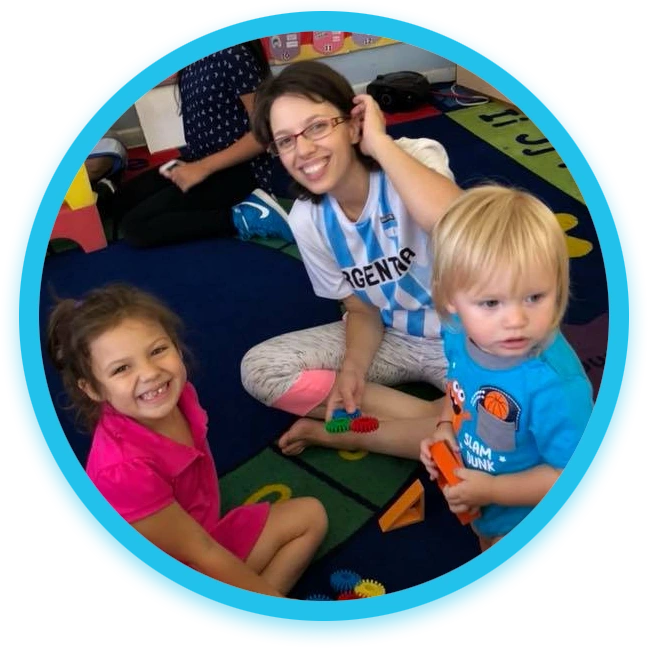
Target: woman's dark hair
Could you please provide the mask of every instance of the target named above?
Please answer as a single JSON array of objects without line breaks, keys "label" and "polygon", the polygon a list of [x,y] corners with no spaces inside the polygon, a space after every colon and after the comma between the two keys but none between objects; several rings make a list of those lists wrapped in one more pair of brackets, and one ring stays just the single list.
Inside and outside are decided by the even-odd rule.
[{"label": "woman's dark hair", "polygon": [[[262,44],[260,40],[257,39],[241,43],[239,47],[245,47],[253,56],[260,70],[262,79],[265,79],[271,75],[271,69]],[[180,93],[180,88],[182,77],[188,66],[178,71],[176,78],[175,95],[178,106],[178,114],[181,114],[182,109],[182,105]]]},{"label": "woman's dark hair", "polygon": [[[263,146],[268,147],[273,138],[270,123],[270,114],[272,106],[277,99],[288,94],[306,98],[317,103],[327,102],[338,108],[342,115],[348,116],[355,105],[353,101],[355,94],[348,80],[329,66],[317,61],[302,61],[288,65],[275,77],[267,77],[259,87],[255,95],[254,111],[251,122],[251,128],[255,137]],[[293,182],[292,189],[299,199],[309,199],[315,203],[322,201],[322,195],[313,194],[297,182]],[[377,162],[372,158],[363,154],[358,144],[354,145],[359,161],[369,170],[378,168]]]},{"label": "woman's dark hair", "polygon": [[101,415],[101,404],[91,399],[79,386],[79,381],[84,381],[96,392],[100,392],[100,387],[93,373],[90,346],[101,334],[117,326],[124,320],[131,317],[156,322],[162,327],[176,347],[181,351],[185,350],[180,338],[182,323],[179,317],[157,298],[133,286],[115,283],[89,291],[81,300],[67,299],[58,299],[49,317],[47,332],[47,351],[54,365],[60,374],[67,395],[70,400],[70,408],[76,411],[77,417],[88,432],[93,431]]}]

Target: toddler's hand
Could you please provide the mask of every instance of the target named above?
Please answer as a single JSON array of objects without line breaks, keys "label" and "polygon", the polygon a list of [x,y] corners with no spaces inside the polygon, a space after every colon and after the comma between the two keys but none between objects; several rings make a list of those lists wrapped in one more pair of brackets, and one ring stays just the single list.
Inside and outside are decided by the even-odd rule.
[{"label": "toddler's hand", "polygon": [[454,486],[445,486],[443,493],[452,512],[458,513],[477,508],[493,503],[492,491],[495,477],[482,471],[460,468],[454,472],[462,481],[458,484]]},{"label": "toddler's hand", "polygon": [[434,481],[439,477],[439,472],[436,465],[431,456],[430,451],[430,445],[435,442],[433,438],[424,438],[420,444],[420,452],[419,457],[430,477],[430,481]]},{"label": "toddler's hand", "polygon": [[443,421],[438,423],[434,433],[432,436],[432,442],[446,441],[454,453],[459,453],[460,451],[452,425],[449,421]]}]

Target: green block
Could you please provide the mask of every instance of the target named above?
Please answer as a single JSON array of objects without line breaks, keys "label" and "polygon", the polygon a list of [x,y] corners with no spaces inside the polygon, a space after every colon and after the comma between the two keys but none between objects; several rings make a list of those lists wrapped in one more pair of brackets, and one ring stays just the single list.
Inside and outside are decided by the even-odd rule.
[{"label": "green block", "polygon": [[380,509],[393,498],[394,494],[410,479],[417,466],[418,462],[374,453],[354,453],[318,447],[309,447],[300,455],[300,459],[360,496]]},{"label": "green block", "polygon": [[373,511],[337,490],[299,466],[291,460],[278,455],[270,449],[266,449],[244,464],[220,479],[221,500],[223,514],[235,507],[240,506],[254,496],[254,501],[278,502],[283,497],[313,496],[323,503],[329,518],[329,529],[327,535],[316,556],[321,557],[351,536],[374,515]]},{"label": "green block", "polygon": [[447,116],[498,150],[507,155],[521,165],[584,204],[585,202],[575,181],[557,152],[537,127],[523,114],[514,108],[495,101],[491,101],[485,104],[465,108],[447,113]]}]

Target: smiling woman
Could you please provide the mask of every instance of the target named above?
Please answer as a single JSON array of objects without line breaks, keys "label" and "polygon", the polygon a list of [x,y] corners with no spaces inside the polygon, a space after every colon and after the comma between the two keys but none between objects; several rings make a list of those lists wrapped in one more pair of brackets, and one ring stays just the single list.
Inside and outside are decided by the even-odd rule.
[{"label": "smiling woman", "polygon": [[[439,339],[438,320],[431,299],[431,262],[427,248],[428,233],[439,216],[460,192],[454,181],[443,146],[432,140],[393,140],[386,133],[384,121],[376,102],[367,95],[356,96],[348,81],[325,64],[308,60],[288,66],[275,78],[266,80],[258,90],[252,129],[258,140],[271,148],[295,182],[298,198],[288,218],[316,295],[344,302],[347,320],[273,338],[251,349],[242,360],[242,381],[248,391],[265,404],[303,416],[278,442],[285,454],[299,454],[308,444],[323,445],[349,450],[365,450],[415,459],[421,437],[438,416],[438,403],[425,401],[386,386],[423,379],[443,389],[446,365]],[[352,412],[358,407],[379,419],[416,418],[425,420],[409,434],[396,433],[387,422],[371,435],[344,433],[329,435],[321,422],[313,419],[328,419],[337,406]]]}]

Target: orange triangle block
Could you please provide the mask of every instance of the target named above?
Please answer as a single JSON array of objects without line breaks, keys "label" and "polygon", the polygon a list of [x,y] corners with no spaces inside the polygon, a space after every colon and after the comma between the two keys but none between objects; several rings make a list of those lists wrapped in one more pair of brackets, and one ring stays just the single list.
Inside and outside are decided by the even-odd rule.
[{"label": "orange triangle block", "polygon": [[412,484],[409,487],[398,499],[379,519],[379,526],[383,532],[389,531],[423,521],[424,517],[424,490],[421,481],[417,480]]}]

